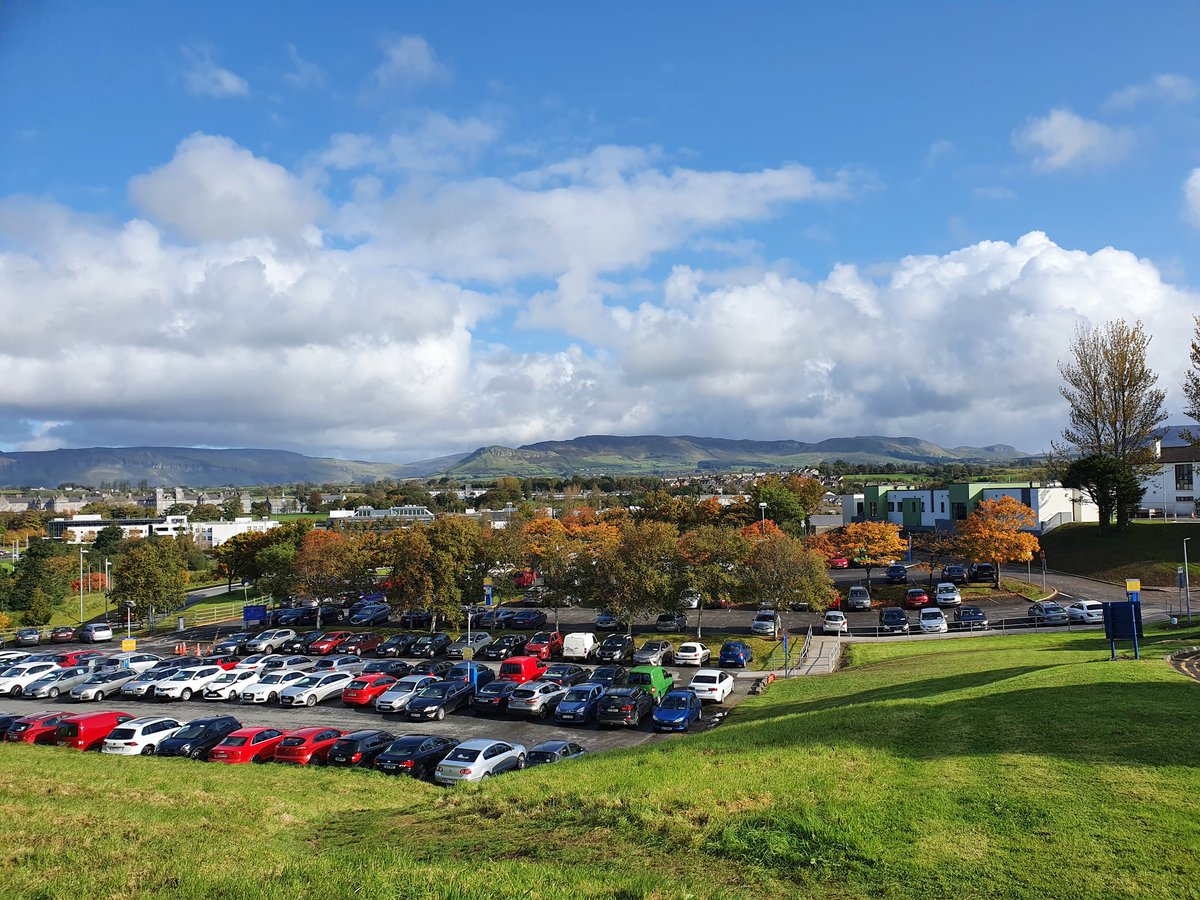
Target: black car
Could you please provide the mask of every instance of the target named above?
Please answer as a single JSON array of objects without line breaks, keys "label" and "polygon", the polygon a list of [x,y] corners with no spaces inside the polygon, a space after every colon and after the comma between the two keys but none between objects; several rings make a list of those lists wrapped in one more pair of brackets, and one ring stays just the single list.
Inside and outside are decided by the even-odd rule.
[{"label": "black car", "polygon": [[421,636],[412,646],[410,652],[411,656],[431,659],[443,654],[453,641],[450,635],[444,632]]},{"label": "black car", "polygon": [[325,634],[321,631],[308,631],[284,642],[279,649],[279,653],[306,654],[309,650],[311,645],[322,638]]},{"label": "black car", "polygon": [[226,736],[242,727],[241,722],[232,716],[216,716],[192,720],[186,723],[183,728],[172,736],[159,742],[156,751],[158,756],[184,756],[194,759],[205,759],[210,751]]},{"label": "black car", "polygon": [[590,671],[578,665],[570,663],[556,663],[549,666],[538,679],[544,681],[553,681],[565,687],[569,687],[590,679]]},{"label": "black car", "polygon": [[968,582],[968,575],[966,567],[959,565],[947,565],[942,568],[940,581],[960,585]]},{"label": "black car", "polygon": [[409,720],[441,720],[449,713],[465,706],[469,706],[474,690],[473,686],[468,682],[456,680],[447,680],[433,683],[423,688],[408,702],[405,712]]},{"label": "black car", "polygon": [[486,645],[475,654],[476,658],[493,661],[502,661],[516,655],[523,654],[523,649],[528,640],[527,636],[519,634],[502,635],[491,643]]},{"label": "black car", "polygon": [[515,615],[506,623],[507,627],[526,629],[534,629],[547,626],[548,620],[546,613],[540,610],[531,609],[529,610],[522,610]]},{"label": "black car", "polygon": [[607,636],[598,647],[596,655],[597,660],[611,662],[618,662],[630,660],[634,651],[634,640],[631,635],[623,634]]},{"label": "black car", "polygon": [[580,757],[587,752],[585,748],[573,742],[561,740],[551,740],[539,743],[529,749],[526,758],[526,767],[554,763],[567,759]]},{"label": "black car", "polygon": [[213,645],[212,653],[219,655],[231,654],[240,656],[246,654],[246,644],[255,638],[257,634],[250,632],[238,632],[221,639]]},{"label": "black car", "polygon": [[443,677],[452,668],[454,664],[448,660],[428,660],[414,666],[409,674],[414,675],[431,675],[439,677]]},{"label": "black car", "polygon": [[888,633],[909,633],[910,625],[907,615],[904,610],[898,607],[885,607],[879,610],[879,627],[881,632]]},{"label": "black car", "polygon": [[989,621],[983,610],[977,606],[960,606],[955,610],[954,621],[963,629],[971,630],[980,629],[985,629],[989,627]]},{"label": "black car", "polygon": [[327,763],[332,766],[349,767],[357,766],[370,767],[378,756],[395,740],[395,735],[389,732],[375,729],[367,729],[348,733],[334,743],[327,754]]},{"label": "black car", "polygon": [[397,657],[409,655],[412,646],[418,639],[418,635],[411,633],[401,633],[389,636],[386,640],[375,649],[375,655],[382,658]]},{"label": "black car", "polygon": [[374,765],[375,770],[388,775],[409,775],[416,778],[431,779],[435,768],[459,742],[457,739],[443,736],[408,734],[397,738],[375,758]]},{"label": "black car", "polygon": [[628,682],[628,671],[624,666],[601,666],[593,670],[588,679],[594,683],[600,684],[607,688],[623,686]]},{"label": "black car", "polygon": [[406,676],[411,673],[412,667],[407,661],[396,659],[383,659],[370,662],[366,665],[361,674],[384,673],[398,678]]},{"label": "black car", "polygon": [[980,563],[976,562],[971,565],[969,572],[969,580],[972,582],[994,582],[996,578],[996,574],[995,567],[989,563]]},{"label": "black car", "polygon": [[625,686],[610,689],[602,696],[598,705],[597,721],[600,726],[612,725],[639,726],[644,718],[653,711],[654,701],[650,694],[639,686]]},{"label": "black car", "polygon": [[399,616],[397,620],[400,627],[416,629],[429,627],[432,622],[432,615],[430,611],[416,610],[405,610]]},{"label": "black car", "polygon": [[26,714],[22,713],[16,713],[0,712],[0,738],[1,740],[8,727]]},{"label": "black car", "polygon": [[507,712],[508,702],[512,692],[521,686],[518,682],[505,679],[494,680],[483,686],[478,688],[471,702],[472,709],[475,714],[503,714]]},{"label": "black car", "polygon": [[899,563],[895,563],[888,566],[885,572],[885,580],[887,584],[908,583],[908,572],[904,565]]}]

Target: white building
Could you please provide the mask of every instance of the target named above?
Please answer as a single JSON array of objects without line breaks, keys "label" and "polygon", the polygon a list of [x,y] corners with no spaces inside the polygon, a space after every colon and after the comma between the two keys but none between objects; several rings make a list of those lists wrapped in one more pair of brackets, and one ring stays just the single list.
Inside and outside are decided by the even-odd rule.
[{"label": "white building", "polygon": [[1195,472],[1200,465],[1200,450],[1191,446],[1172,446],[1164,447],[1159,442],[1156,446],[1156,454],[1159,464],[1158,471],[1142,479],[1142,486],[1146,489],[1141,506],[1152,516],[1181,517],[1195,518],[1197,513],[1196,493],[1194,485]]},{"label": "white building", "polygon": [[223,521],[193,523],[188,527],[198,547],[217,547],[239,534],[248,533],[261,533],[279,527],[280,522],[266,518],[256,519],[249,517],[238,517],[233,522]]},{"label": "white building", "polygon": [[173,537],[188,531],[187,516],[168,516],[157,519],[122,519],[108,520],[97,514],[75,515],[71,519],[59,518],[51,520],[47,527],[49,536],[71,544],[93,543],[102,528],[114,525],[120,527],[124,538],[146,538],[152,534],[164,537]]}]

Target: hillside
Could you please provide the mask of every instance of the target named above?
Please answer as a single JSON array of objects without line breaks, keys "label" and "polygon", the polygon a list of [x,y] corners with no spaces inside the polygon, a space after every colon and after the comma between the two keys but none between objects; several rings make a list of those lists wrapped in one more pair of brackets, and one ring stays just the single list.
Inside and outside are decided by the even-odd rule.
[{"label": "hillside", "polygon": [[1048,567],[1055,570],[1093,577],[1112,582],[1121,582],[1128,578],[1140,578],[1145,585],[1172,588],[1177,585],[1177,568],[1182,565],[1183,540],[1190,537],[1193,541],[1189,561],[1190,578],[1194,593],[1200,585],[1200,521],[1163,522],[1132,522],[1127,530],[1119,534],[1113,532],[1101,537],[1095,524],[1074,524],[1062,526],[1041,537],[1041,546],[1046,551]]},{"label": "hillside", "polygon": [[1200,862],[1189,849],[1200,845],[1194,798],[1200,790],[1200,686],[1169,669],[1159,657],[1170,648],[1200,640],[1200,632],[1148,632],[1144,660],[1109,663],[1103,635],[1067,633],[850,646],[850,667],[838,675],[782,682],[742,704],[715,730],[530,770],[451,790],[367,772],[256,766],[229,767],[171,759],[121,758],[6,744],[0,780],[5,798],[6,896],[68,896],[282,898],[460,898],[867,898],[1155,898],[1196,896]]}]

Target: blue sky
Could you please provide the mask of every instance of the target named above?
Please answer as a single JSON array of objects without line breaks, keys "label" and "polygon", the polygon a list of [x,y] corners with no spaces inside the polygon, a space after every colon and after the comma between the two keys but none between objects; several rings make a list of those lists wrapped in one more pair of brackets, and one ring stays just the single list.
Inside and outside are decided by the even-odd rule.
[{"label": "blue sky", "polygon": [[948,445],[1004,442],[1039,451],[1062,427],[1056,366],[1077,323],[1142,317],[1175,419],[1197,293],[1200,237],[1200,7],[1048,4],[861,4],[845,11],[793,3],[512,6],[504,4],[13,4],[0,11],[0,310],[12,329],[0,348],[0,450],[140,443],[285,447],[305,452],[390,460],[589,433],[682,433],[811,440],[846,434],[912,434]]}]

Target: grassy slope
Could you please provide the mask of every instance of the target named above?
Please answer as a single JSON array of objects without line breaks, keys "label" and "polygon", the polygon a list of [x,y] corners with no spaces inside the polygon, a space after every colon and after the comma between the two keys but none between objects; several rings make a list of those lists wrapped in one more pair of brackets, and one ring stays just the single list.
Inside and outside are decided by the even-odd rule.
[{"label": "grassy slope", "polygon": [[[497,779],[484,786],[451,791],[359,773],[287,770],[270,766],[227,769],[172,760],[118,759],[6,745],[0,760],[0,848],[4,896],[330,897],[347,895],[413,897],[678,897],[1179,897],[1198,896],[1200,830],[1196,812],[1200,688],[1157,661],[1106,663],[1102,640],[1065,634],[855,646],[851,668],[838,676],[778,684],[711,733]],[[1174,643],[1200,642],[1196,633],[1176,636]]]},{"label": "grassy slope", "polygon": [[[1102,537],[1094,524],[1068,525],[1054,530],[1040,539],[1046,552],[1048,565],[1055,570],[1087,575],[1113,581],[1122,581],[1126,578],[1141,578],[1145,584],[1172,587],[1176,585],[1176,569],[1182,562],[1182,542],[1184,538],[1193,537],[1190,547],[1200,544],[1200,522],[1160,523],[1139,522],[1131,524],[1122,534],[1111,533]],[[1189,559],[1190,578],[1194,585],[1200,577],[1200,548]]]}]

